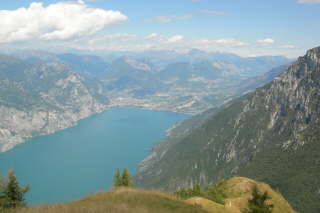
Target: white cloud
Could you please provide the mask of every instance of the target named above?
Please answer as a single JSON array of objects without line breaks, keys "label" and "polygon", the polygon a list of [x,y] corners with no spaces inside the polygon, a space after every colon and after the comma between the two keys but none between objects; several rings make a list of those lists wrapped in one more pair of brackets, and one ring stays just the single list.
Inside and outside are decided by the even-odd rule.
[{"label": "white cloud", "polygon": [[151,40],[157,38],[158,38],[159,35],[156,33],[152,33],[145,37],[146,39]]},{"label": "white cloud", "polygon": [[149,19],[146,20],[150,22],[155,22],[166,23],[171,22],[177,20],[181,20],[190,19],[194,17],[207,15],[208,16],[223,16],[225,13],[221,11],[209,10],[205,9],[207,10],[203,10],[197,13],[186,14],[182,15],[162,16],[159,16]]},{"label": "white cloud", "polygon": [[103,38],[107,39],[111,39],[113,40],[117,39],[122,40],[129,40],[127,41],[137,38],[137,35],[133,34],[121,33],[117,34],[108,34],[103,37]]},{"label": "white cloud", "polygon": [[147,20],[147,21],[154,22],[166,23],[171,22],[175,20],[178,20],[189,19],[195,16],[194,14],[185,14],[187,15],[175,16],[176,15],[172,16],[160,16],[153,18]]},{"label": "white cloud", "polygon": [[295,46],[291,45],[282,45],[277,48],[284,49],[290,49],[297,48]]},{"label": "white cloud", "polygon": [[272,44],[276,41],[274,39],[270,38],[264,38],[266,39],[262,39],[255,41],[259,44],[266,45]]},{"label": "white cloud", "polygon": [[60,2],[51,4],[46,7],[41,3],[31,3],[28,8],[21,8],[14,10],[0,10],[0,42],[4,43],[5,42],[26,41],[33,40],[53,40],[77,38],[94,34],[104,30],[107,26],[125,21],[128,19],[125,15],[118,11],[107,10],[92,8],[89,7],[81,0],[77,2]]},{"label": "white cloud", "polygon": [[168,39],[169,44],[170,43],[172,43],[181,42],[184,38],[184,36],[182,35],[176,35],[171,37]]},{"label": "white cloud", "polygon": [[[152,33],[145,36],[116,34],[112,35],[97,35],[95,39],[84,38],[84,39],[70,41],[70,42],[67,41],[60,45],[66,47],[83,50],[102,51],[140,51],[152,49],[155,50],[168,50],[183,51],[188,50],[194,48],[199,48],[203,50],[210,51],[216,51],[231,52],[235,49],[240,51],[244,48],[246,48],[252,44],[236,38],[221,38],[217,39],[207,38],[196,38],[192,39],[188,38],[183,35],[177,35],[167,36],[160,34],[156,33]],[[128,37],[132,40],[124,40],[123,37]],[[122,39],[117,39],[120,37]]]},{"label": "white cloud", "polygon": [[320,4],[320,0],[297,0],[298,3],[303,4]]},{"label": "white cloud", "polygon": [[230,46],[234,47],[239,46],[244,46],[248,45],[248,43],[240,40],[236,38],[224,38],[220,39],[199,39],[195,40],[197,43],[205,45],[213,45]]},{"label": "white cloud", "polygon": [[61,53],[65,52],[76,51],[84,52],[93,54],[110,52],[115,51],[135,51],[158,50],[167,50],[181,52],[188,52],[189,50],[194,48],[210,52],[225,52],[234,53],[243,56],[279,55],[284,55],[288,57],[295,57],[303,54],[308,47],[295,46],[287,44],[276,44],[262,45],[253,41],[248,41],[237,38],[214,38],[210,37],[192,38],[182,35],[166,35],[154,32],[146,35],[119,33],[113,34],[101,33],[91,36],[82,37],[74,39],[62,40],[52,40],[49,42],[45,40],[41,40],[24,42],[0,43],[0,51],[15,50],[37,49],[42,50],[48,50]]}]

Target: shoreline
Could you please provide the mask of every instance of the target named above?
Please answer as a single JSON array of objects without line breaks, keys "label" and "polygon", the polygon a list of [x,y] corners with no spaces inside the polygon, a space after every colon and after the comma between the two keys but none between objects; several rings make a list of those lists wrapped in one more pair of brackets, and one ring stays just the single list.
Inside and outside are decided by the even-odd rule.
[{"label": "shoreline", "polygon": [[[193,116],[193,114],[190,114],[172,110],[159,108],[152,108],[143,106],[129,105],[125,105],[111,104],[104,108],[103,110],[95,112],[83,118],[74,121],[68,126],[67,127],[55,130],[47,134],[46,133],[37,135],[35,136],[24,138],[20,138],[20,140],[16,140],[15,143],[10,143],[9,145],[5,146],[4,145],[4,149],[0,151],[0,154],[3,153],[7,152],[14,149],[21,144],[28,143],[28,141],[33,139],[39,137],[45,136],[57,133],[57,132],[65,130],[73,127],[78,125],[82,120],[90,118],[90,117],[98,115],[107,111],[113,108],[120,108],[137,109],[153,111],[165,112],[172,113],[176,113],[186,115]],[[168,137],[167,132],[176,126],[178,124],[174,124],[174,125],[168,128],[165,132],[166,137]]]}]

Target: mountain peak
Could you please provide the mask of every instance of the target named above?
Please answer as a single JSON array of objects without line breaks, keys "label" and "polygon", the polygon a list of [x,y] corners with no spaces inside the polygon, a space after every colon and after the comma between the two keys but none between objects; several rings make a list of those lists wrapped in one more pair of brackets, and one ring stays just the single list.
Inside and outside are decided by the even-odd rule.
[{"label": "mountain peak", "polygon": [[314,48],[307,51],[306,57],[310,58],[313,61],[317,63],[320,63],[320,46],[315,48]]}]

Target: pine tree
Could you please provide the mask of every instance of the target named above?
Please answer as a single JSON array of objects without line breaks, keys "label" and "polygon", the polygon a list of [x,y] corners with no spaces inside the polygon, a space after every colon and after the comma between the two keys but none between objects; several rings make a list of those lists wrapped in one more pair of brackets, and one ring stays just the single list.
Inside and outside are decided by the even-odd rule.
[{"label": "pine tree", "polygon": [[122,171],[122,175],[121,172],[118,168],[115,175],[114,176],[114,181],[113,186],[116,187],[132,187],[133,185],[132,179],[127,168],[126,168]]},{"label": "pine tree", "polygon": [[3,192],[4,198],[4,207],[7,208],[13,208],[20,207],[25,205],[25,201],[24,197],[25,193],[29,191],[29,187],[20,187],[18,182],[16,178],[15,172],[13,170],[9,172],[8,177],[8,181],[4,189],[4,194]]},{"label": "pine tree", "polygon": [[113,186],[115,187],[119,187],[122,186],[122,179],[120,171],[120,169],[117,169],[116,173],[114,177],[114,182]]},{"label": "pine tree", "polygon": [[252,194],[252,199],[248,201],[248,209],[244,212],[247,213],[272,213],[273,209],[273,205],[271,204],[267,204],[266,201],[270,198],[267,192],[260,194],[258,191],[258,189],[256,185],[253,189]]},{"label": "pine tree", "polygon": [[131,180],[131,175],[130,175],[128,170],[126,167],[123,171],[122,176],[122,186],[128,187],[132,187],[133,185],[132,178]]}]

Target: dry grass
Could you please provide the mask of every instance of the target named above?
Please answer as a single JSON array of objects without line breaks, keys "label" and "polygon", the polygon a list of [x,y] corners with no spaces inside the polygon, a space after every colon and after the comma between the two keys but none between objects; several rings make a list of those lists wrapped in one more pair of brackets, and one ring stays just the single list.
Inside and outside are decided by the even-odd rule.
[{"label": "dry grass", "polygon": [[224,205],[216,203],[210,200],[200,197],[192,197],[194,198],[187,199],[186,202],[194,205],[198,205],[202,207],[204,209],[209,212],[218,213],[229,213],[226,209]]},{"label": "dry grass", "polygon": [[296,213],[282,196],[280,193],[273,191],[269,185],[246,178],[238,177],[233,177],[235,178],[228,179],[223,186],[225,193],[229,195],[227,199],[225,199],[225,205],[219,204],[207,199],[199,197],[194,197],[184,201],[171,194],[158,191],[154,191],[140,190],[128,188],[119,188],[111,192],[101,192],[84,198],[78,201],[49,206],[45,206],[34,208],[27,208],[4,213],[209,213],[241,213],[247,206],[248,201],[251,197],[252,192],[252,188],[256,185],[261,193],[267,191],[271,199],[268,201],[274,205],[273,213]]},{"label": "dry grass", "polygon": [[201,208],[201,207],[188,204],[172,195],[166,193],[155,191],[150,191],[123,188],[110,192],[101,192],[85,198],[81,200],[69,203],[49,206],[45,206],[34,208],[28,208],[15,211],[14,213],[208,213]]},{"label": "dry grass", "polygon": [[225,200],[225,205],[218,204],[210,200],[203,198],[191,198],[186,201],[191,204],[195,204],[200,205],[204,209],[210,212],[215,213],[240,213],[247,207],[248,201],[251,197],[253,186],[257,186],[261,194],[267,191],[270,197],[269,203],[274,205],[273,213],[296,213],[291,207],[287,201],[279,193],[274,191],[269,185],[252,180],[247,178],[239,177],[234,177],[226,181],[225,188],[226,194],[232,195]]}]

